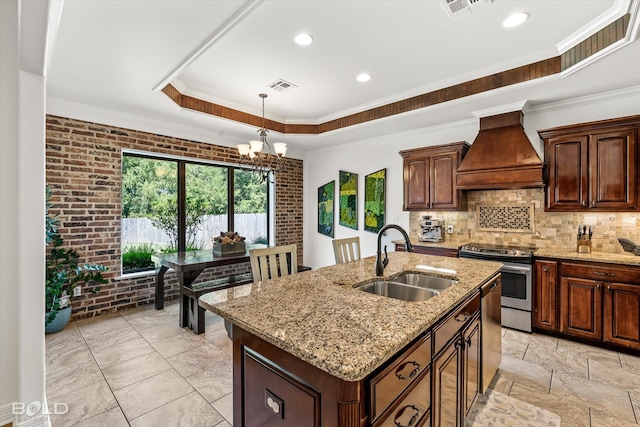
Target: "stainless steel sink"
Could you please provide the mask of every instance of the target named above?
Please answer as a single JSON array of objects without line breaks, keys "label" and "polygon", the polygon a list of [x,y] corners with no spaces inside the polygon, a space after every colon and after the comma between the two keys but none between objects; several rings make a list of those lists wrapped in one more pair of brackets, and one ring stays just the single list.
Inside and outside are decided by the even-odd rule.
[{"label": "stainless steel sink", "polygon": [[413,273],[404,273],[395,278],[389,280],[391,281],[426,289],[438,291],[442,291],[456,284],[457,281],[450,279],[423,274]]},{"label": "stainless steel sink", "polygon": [[439,294],[440,292],[436,290],[413,286],[408,284],[391,281],[376,281],[356,287],[356,289],[378,295],[406,301],[424,301]]}]

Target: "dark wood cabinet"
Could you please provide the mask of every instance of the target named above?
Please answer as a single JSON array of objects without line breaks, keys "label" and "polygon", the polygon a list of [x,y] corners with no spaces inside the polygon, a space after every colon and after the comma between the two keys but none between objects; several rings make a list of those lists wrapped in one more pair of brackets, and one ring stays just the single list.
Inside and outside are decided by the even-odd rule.
[{"label": "dark wood cabinet", "polygon": [[[480,301],[480,295],[476,294],[469,301],[434,328],[434,353],[437,353],[432,364],[433,376],[432,427],[462,426],[465,418],[480,391],[482,370],[480,365],[482,348],[481,342],[480,313],[479,307]],[[445,342],[445,336],[450,339]]]},{"label": "dark wood cabinet", "polygon": [[545,211],[582,211],[586,210],[605,211],[639,211],[640,181],[638,177],[638,135],[640,127],[640,115],[623,118],[575,125],[539,131],[539,135],[545,140],[545,160],[548,177]]},{"label": "dark wood cabinet", "polygon": [[[416,253],[431,255],[451,257],[458,258],[458,249],[453,248],[437,247],[429,246],[413,245],[413,251]],[[404,252],[405,248],[403,244],[395,244],[395,251]]]},{"label": "dark wood cabinet", "polygon": [[465,208],[463,201],[463,193],[456,187],[455,173],[461,161],[469,148],[469,144],[464,141],[450,144],[402,151],[400,153],[403,158],[404,199],[403,210],[457,210]]},{"label": "dark wood cabinet", "polygon": [[640,349],[640,286],[620,283],[606,283],[604,290],[604,338],[605,342],[622,345],[632,348]]},{"label": "dark wood cabinet", "polygon": [[620,347],[640,350],[640,267],[602,263],[561,260],[535,260],[535,277],[533,325],[537,330],[550,330],[589,340],[594,344],[605,343]]},{"label": "dark wood cabinet", "polygon": [[540,328],[554,331],[558,331],[557,310],[558,312],[557,301],[557,261],[543,261],[535,260],[534,275],[535,281],[533,293],[534,298],[533,321],[533,326]]},{"label": "dark wood cabinet", "polygon": [[594,339],[598,340],[602,338],[601,315],[602,308],[601,295],[601,283],[592,280],[569,277],[562,277],[560,284],[561,293],[560,320],[560,331],[571,335]]}]

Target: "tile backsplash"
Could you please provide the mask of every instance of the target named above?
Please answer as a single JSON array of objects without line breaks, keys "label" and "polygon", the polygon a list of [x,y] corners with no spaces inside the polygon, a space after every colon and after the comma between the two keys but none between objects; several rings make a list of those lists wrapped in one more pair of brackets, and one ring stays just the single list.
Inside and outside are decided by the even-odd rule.
[{"label": "tile backsplash", "polygon": [[[445,238],[450,241],[492,243],[497,244],[534,246],[539,248],[554,247],[575,250],[578,225],[592,226],[593,232],[593,250],[600,252],[620,253],[624,252],[617,238],[624,237],[640,245],[640,213],[566,212],[544,212],[544,189],[523,189],[513,190],[470,191],[467,194],[467,211],[451,212],[423,211],[425,212],[410,212],[410,232],[413,237],[417,237],[420,229],[418,223],[422,215],[431,215],[434,219],[444,219],[447,226],[454,226],[454,234],[447,234]],[[524,206],[533,206],[532,230],[514,232],[501,230],[499,226],[487,231],[483,220],[479,226],[478,212],[490,212],[492,205],[498,213],[506,212],[502,207]],[[509,223],[508,218],[499,218],[498,222]]]}]

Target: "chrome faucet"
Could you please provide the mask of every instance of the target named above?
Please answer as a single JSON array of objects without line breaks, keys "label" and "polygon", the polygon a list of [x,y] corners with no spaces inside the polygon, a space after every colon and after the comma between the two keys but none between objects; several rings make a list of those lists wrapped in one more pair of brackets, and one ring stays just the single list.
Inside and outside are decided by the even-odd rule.
[{"label": "chrome faucet", "polygon": [[401,227],[394,224],[390,224],[385,226],[380,230],[378,234],[377,247],[376,270],[376,276],[382,276],[385,268],[389,261],[387,253],[387,245],[384,246],[384,260],[382,260],[381,248],[381,244],[382,234],[388,229],[393,228],[399,230],[402,234],[405,240],[405,252],[413,252],[413,248],[408,235],[406,231]]}]

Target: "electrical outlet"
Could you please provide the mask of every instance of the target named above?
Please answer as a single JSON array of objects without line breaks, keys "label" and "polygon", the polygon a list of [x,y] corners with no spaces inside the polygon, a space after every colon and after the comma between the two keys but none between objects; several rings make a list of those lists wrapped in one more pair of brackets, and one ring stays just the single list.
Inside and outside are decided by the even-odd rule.
[{"label": "electrical outlet", "polygon": [[76,286],[73,291],[73,295],[74,297],[81,296],[82,293],[81,288],[80,286]]},{"label": "electrical outlet", "polygon": [[453,234],[454,230],[454,229],[453,225],[449,225],[447,228],[447,233],[449,234]]}]

